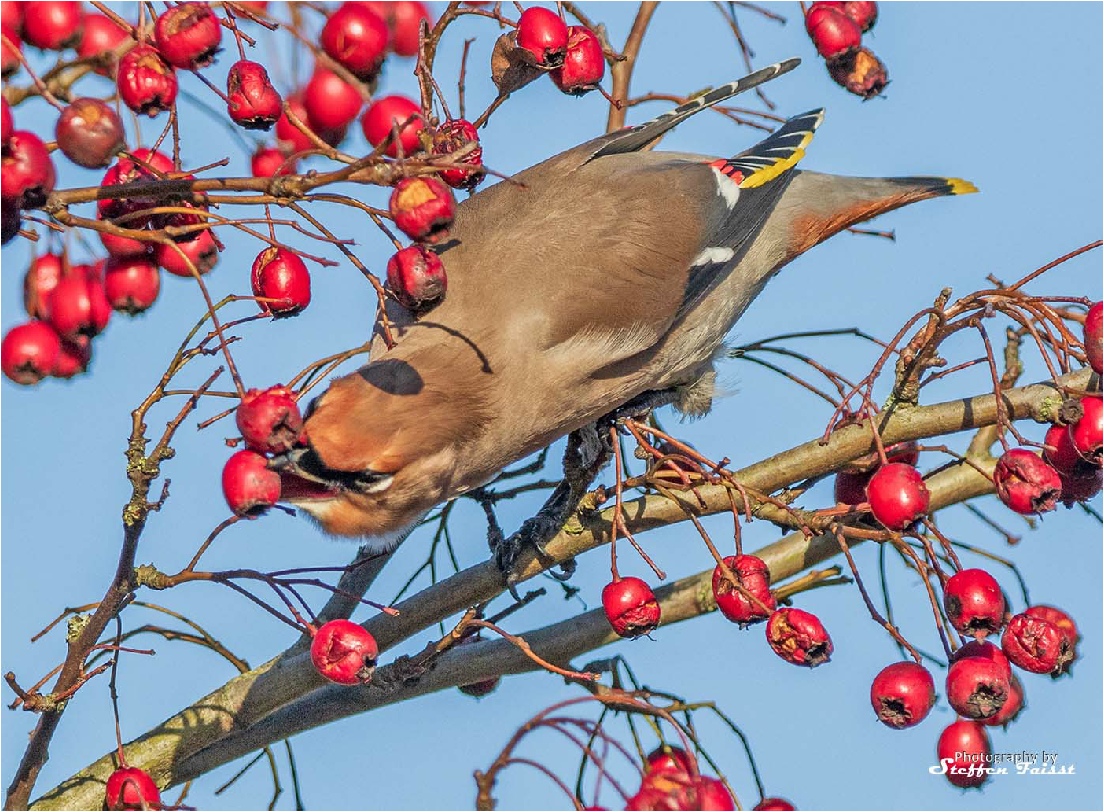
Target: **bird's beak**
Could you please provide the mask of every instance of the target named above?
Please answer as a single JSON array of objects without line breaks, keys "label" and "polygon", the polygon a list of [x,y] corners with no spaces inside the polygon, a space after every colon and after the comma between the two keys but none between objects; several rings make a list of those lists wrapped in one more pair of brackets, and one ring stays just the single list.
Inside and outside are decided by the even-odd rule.
[{"label": "bird's beak", "polygon": [[338,496],[339,490],[334,484],[323,477],[306,469],[303,464],[310,453],[310,448],[296,448],[271,458],[268,463],[268,468],[277,472],[281,478],[281,500],[294,502],[306,500],[328,500]]}]

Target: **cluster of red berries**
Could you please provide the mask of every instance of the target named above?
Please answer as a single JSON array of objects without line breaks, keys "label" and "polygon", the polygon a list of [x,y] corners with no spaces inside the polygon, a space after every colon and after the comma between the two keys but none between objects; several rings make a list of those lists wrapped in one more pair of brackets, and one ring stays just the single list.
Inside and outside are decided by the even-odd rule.
[{"label": "cluster of red berries", "polygon": [[568,26],[558,14],[546,8],[535,6],[527,9],[520,15],[515,33],[515,41],[518,48],[528,55],[532,64],[548,73],[555,84],[562,92],[574,95],[582,95],[597,88],[605,73],[605,57],[602,46],[593,32],[581,25]]},{"label": "cluster of red berries", "polygon": [[874,27],[878,14],[877,3],[869,0],[849,0],[843,3],[832,0],[822,0],[813,3],[805,17],[806,29],[818,52],[826,61],[826,66],[832,79],[851,93],[866,99],[879,95],[888,83],[886,67],[870,49],[862,46],[862,35]]}]

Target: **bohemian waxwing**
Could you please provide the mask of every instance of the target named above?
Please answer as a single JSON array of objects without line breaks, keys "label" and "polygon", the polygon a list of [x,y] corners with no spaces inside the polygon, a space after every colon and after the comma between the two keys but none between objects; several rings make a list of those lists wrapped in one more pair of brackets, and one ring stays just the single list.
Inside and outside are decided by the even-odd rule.
[{"label": "bohemian waxwing", "polygon": [[848,226],[919,200],[976,191],[971,183],[954,178],[852,178],[795,170],[823,116],[821,109],[796,116],[758,145],[729,159],[646,150],[656,139],[689,116],[797,67],[795,58],[723,86],[646,123],[601,136],[547,160],[460,203],[448,243],[437,247],[448,275],[448,294],[440,305],[415,321],[388,304],[397,325],[397,343],[354,373],[336,380],[311,406],[305,424],[310,447],[272,461],[283,474],[284,498],[308,513],[330,534],[363,538],[375,550],[391,547],[434,506],[489,482],[507,466],[634,400],[661,393],[685,414],[703,414],[711,407],[714,360],[728,331],[779,268]]}]

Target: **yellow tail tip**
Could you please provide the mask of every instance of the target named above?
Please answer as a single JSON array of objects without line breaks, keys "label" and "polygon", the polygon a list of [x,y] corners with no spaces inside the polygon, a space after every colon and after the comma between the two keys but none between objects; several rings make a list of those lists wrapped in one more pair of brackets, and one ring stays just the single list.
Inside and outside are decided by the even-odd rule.
[{"label": "yellow tail tip", "polygon": [[976,193],[980,190],[971,182],[960,178],[947,178],[946,181],[950,189],[950,195],[960,195],[965,194]]}]

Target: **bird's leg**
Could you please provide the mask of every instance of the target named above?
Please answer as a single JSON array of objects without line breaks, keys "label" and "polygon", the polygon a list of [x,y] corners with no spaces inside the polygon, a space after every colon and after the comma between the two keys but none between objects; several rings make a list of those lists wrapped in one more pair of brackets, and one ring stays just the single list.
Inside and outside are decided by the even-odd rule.
[{"label": "bird's leg", "polygon": [[[552,564],[544,546],[557,534],[575,511],[600,471],[610,460],[613,452],[606,432],[601,430],[597,424],[590,424],[569,434],[563,463],[564,477],[536,515],[525,521],[516,533],[494,546],[495,560],[500,570],[506,575],[507,585],[514,597],[518,598],[513,568],[523,551],[531,546],[544,564]],[[559,580],[569,580],[575,569],[574,559],[559,563],[562,573],[550,573]],[[605,417],[600,423],[608,423]]]}]

